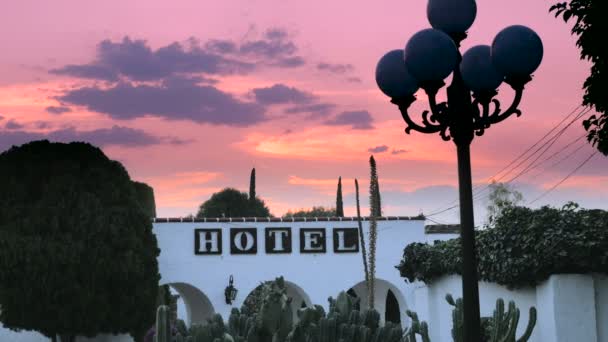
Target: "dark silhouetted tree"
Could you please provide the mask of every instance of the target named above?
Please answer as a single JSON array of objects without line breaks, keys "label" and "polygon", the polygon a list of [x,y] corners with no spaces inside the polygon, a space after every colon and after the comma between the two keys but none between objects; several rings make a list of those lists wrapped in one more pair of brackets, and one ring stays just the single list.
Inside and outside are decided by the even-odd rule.
[{"label": "dark silhouetted tree", "polygon": [[314,206],[310,209],[302,209],[294,211],[289,211],[283,215],[284,218],[297,217],[305,217],[309,218],[316,217],[336,217],[336,208],[328,208],[321,206]]},{"label": "dark silhouetted tree", "polygon": [[255,169],[254,167],[251,171],[250,180],[249,197],[250,201],[254,201],[256,197],[256,188],[255,190],[256,185],[256,181],[255,176],[256,178]]},{"label": "dark silhouetted tree", "polygon": [[578,37],[576,44],[580,51],[580,58],[592,62],[590,74],[583,84],[585,91],[582,103],[595,109],[600,115],[593,115],[582,123],[587,131],[587,140],[602,153],[608,156],[608,50],[606,42],[605,33],[608,29],[608,0],[571,0],[567,2],[561,2],[554,5],[550,8],[550,12],[555,12],[556,17],[560,16],[567,22],[572,18],[576,18],[571,33]]},{"label": "dark silhouetted tree", "polygon": [[147,215],[152,218],[156,217],[156,210],[154,193],[153,188],[144,183],[138,182],[133,182],[133,183],[138,201],[143,208]]},{"label": "dark silhouetted tree", "polygon": [[339,217],[344,217],[343,202],[342,190],[341,177],[339,177],[338,185],[337,187],[336,206],[336,216]]},{"label": "dark silhouetted tree", "polygon": [[38,331],[54,340],[59,335],[66,341],[73,341],[76,335],[93,336],[102,333],[130,333],[139,340],[155,320],[155,304],[160,276],[158,270],[157,258],[159,251],[156,238],[152,232],[150,191],[145,186],[148,200],[143,205],[138,202],[137,193],[145,187],[133,183],[124,167],[119,162],[108,159],[101,150],[87,143],[51,143],[47,141],[38,141],[11,148],[0,155],[0,255],[0,320],[6,328]]},{"label": "dark silhouetted tree", "polygon": [[221,191],[212,195],[210,199],[205,202],[200,206],[196,217],[200,218],[205,217],[209,218],[212,217],[267,217],[271,216],[269,210],[265,204],[264,201],[256,197],[251,201],[246,193],[233,188],[226,188]]}]

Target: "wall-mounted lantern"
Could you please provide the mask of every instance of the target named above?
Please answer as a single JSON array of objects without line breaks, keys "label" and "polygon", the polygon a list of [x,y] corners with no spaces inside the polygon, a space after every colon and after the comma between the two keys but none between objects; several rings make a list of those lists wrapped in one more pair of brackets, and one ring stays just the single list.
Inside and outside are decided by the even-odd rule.
[{"label": "wall-mounted lantern", "polygon": [[232,304],[236,297],[238,290],[234,287],[233,282],[233,277],[231,274],[229,280],[229,285],[226,287],[225,292],[225,296],[226,304]]}]

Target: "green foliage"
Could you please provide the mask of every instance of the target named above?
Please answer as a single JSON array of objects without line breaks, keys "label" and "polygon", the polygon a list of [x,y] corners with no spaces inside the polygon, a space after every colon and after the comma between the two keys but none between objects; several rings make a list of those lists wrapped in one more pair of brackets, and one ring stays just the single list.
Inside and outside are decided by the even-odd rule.
[{"label": "green foliage", "polygon": [[417,335],[420,335],[422,342],[430,342],[428,330],[428,324],[425,322],[420,322],[416,313],[409,310],[407,310],[406,313],[410,318],[412,322],[409,328],[405,331],[404,336],[404,342],[417,342]]},{"label": "green foliage", "polygon": [[155,329],[154,342],[170,342],[171,339],[170,309],[167,305],[162,305],[157,308]]},{"label": "green foliage", "polygon": [[139,337],[153,324],[159,276],[157,261],[159,251],[149,215],[138,202],[135,189],[126,170],[119,162],[108,159],[101,150],[86,143],[65,144],[36,141],[9,150],[0,154],[0,263],[0,319],[6,328],[36,330],[47,336],[64,335],[78,335],[91,336],[101,333],[129,333]]},{"label": "green foliage", "polygon": [[221,191],[212,195],[210,199],[203,203],[200,207],[196,216],[197,218],[210,217],[267,217],[271,216],[269,210],[265,204],[264,201],[256,197],[252,200],[250,200],[248,194],[237,190],[233,188],[226,188]]},{"label": "green foliage", "polygon": [[293,212],[289,211],[283,215],[283,218],[300,217],[314,218],[315,217],[336,217],[337,213],[335,208],[331,208],[320,206],[313,206],[313,209],[301,209]]},{"label": "green foliage", "polygon": [[608,155],[608,99],[606,95],[608,91],[608,52],[605,41],[605,33],[608,29],[608,23],[606,19],[608,15],[608,3],[604,0],[571,0],[568,2],[561,2],[554,5],[550,8],[550,12],[555,12],[556,17],[561,15],[565,22],[576,19],[571,33],[578,37],[576,44],[580,51],[580,59],[592,62],[590,73],[583,86],[585,93],[583,97],[583,105],[590,106],[600,113],[600,116],[593,115],[582,123],[588,133],[587,137],[589,142],[605,155]]},{"label": "green foliage", "polygon": [[523,200],[523,196],[520,192],[515,190],[508,184],[493,181],[489,186],[490,193],[488,199],[489,203],[487,207],[488,224],[492,225],[505,210],[516,206]]},{"label": "green foliage", "polygon": [[[520,311],[516,306],[514,301],[510,301],[508,311],[504,312],[504,300],[500,298],[496,300],[496,307],[492,317],[482,317],[481,335],[482,341],[495,342],[525,342],[529,340],[536,323],[536,307],[531,307],[529,313],[529,321],[523,334],[520,338],[516,339],[516,332],[520,316]],[[461,298],[454,300],[451,294],[446,294],[446,301],[454,308],[452,312],[452,337],[454,342],[463,342],[464,313],[463,306],[463,302]]]},{"label": "green foliage", "polygon": [[270,289],[269,285],[270,281],[262,283],[249,293],[242,305],[241,310],[248,315],[257,314],[260,310],[264,299]]},{"label": "green foliage", "polygon": [[[329,297],[329,310],[328,314],[320,305],[297,310],[298,322],[294,324],[290,298],[286,297],[286,289],[284,279],[280,277],[263,285],[266,289],[261,310],[256,314],[248,314],[233,307],[226,327],[221,316],[216,314],[203,325],[194,325],[186,335],[179,328],[174,341],[211,342],[417,342],[430,342],[428,323],[419,321],[416,312],[406,311],[412,322],[409,328],[403,331],[400,325],[389,322],[380,326],[380,314],[374,309],[361,312],[355,309],[359,300],[350,296],[344,291],[340,292],[336,299]],[[483,341],[494,342],[515,342],[515,334],[519,318],[519,312],[514,302],[510,302],[508,311],[504,312],[504,302],[499,298],[493,317],[482,318],[483,325]],[[462,342],[462,299],[454,300],[449,294],[445,299],[454,306],[453,315],[454,327],[453,332],[454,342]],[[531,307],[528,325],[523,335],[516,341],[524,342],[529,339],[536,321],[536,309]],[[162,327],[156,331],[164,331]]]},{"label": "green foliage", "polygon": [[[476,232],[478,260],[478,273],[480,280],[501,284],[511,288],[534,286],[547,279],[551,274],[570,273],[608,273],[608,211],[579,209],[576,204],[570,203],[559,209],[545,206],[539,209],[520,207],[508,208],[495,222],[494,227]],[[408,245],[404,250],[403,259],[397,267],[402,275],[410,281],[419,280],[429,283],[444,275],[461,273],[460,238],[447,241],[436,241],[434,245],[415,243]]]},{"label": "green foliage", "polygon": [[336,216],[339,217],[344,217],[343,203],[342,188],[341,177],[339,177],[338,186],[337,185],[336,205]]},{"label": "green foliage", "polygon": [[133,183],[138,201],[143,208],[147,215],[152,218],[156,217],[156,213],[155,200],[153,188],[144,183],[134,181]]},{"label": "green foliage", "polygon": [[254,167],[251,171],[250,178],[249,198],[250,201],[254,201],[256,198],[256,176],[255,169]]}]

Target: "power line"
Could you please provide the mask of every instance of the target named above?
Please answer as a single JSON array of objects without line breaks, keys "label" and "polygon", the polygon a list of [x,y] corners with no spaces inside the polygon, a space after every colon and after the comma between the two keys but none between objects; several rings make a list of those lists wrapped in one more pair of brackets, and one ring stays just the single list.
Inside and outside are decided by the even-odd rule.
[{"label": "power line", "polygon": [[[563,123],[581,108],[583,106],[578,105],[558,123],[554,126],[542,137],[531,146],[518,156],[514,159],[506,166],[492,176],[486,179],[486,182],[488,182],[496,177],[515,163],[529,152],[540,143],[554,131]],[[450,207],[443,209],[439,208],[432,211],[430,215],[435,215],[455,208],[459,206],[457,203],[459,199],[456,199],[446,204]],[[474,193],[482,192],[487,189],[487,185],[477,185],[472,188]],[[512,172],[512,170],[502,176],[503,177]],[[486,187],[481,190],[478,189],[482,187]],[[534,155],[538,150],[531,154]],[[576,116],[580,117],[581,113]],[[574,119],[570,124],[574,121]],[[528,157],[526,160],[530,158]],[[518,166],[522,164],[520,163]]]},{"label": "power line", "polygon": [[[521,166],[522,164],[541,151],[531,162],[527,163],[521,171],[511,178],[503,183],[508,184],[519,178],[535,168],[543,162],[535,164],[557,141],[571,125],[590,111],[590,109],[582,111],[565,126],[557,132],[531,154],[502,176],[495,180],[499,181]],[[490,185],[488,184],[474,195],[474,200],[478,200],[482,197],[481,194],[485,191],[490,189]],[[549,156],[548,160],[553,156]],[[569,144],[565,146],[571,145]]]},{"label": "power line", "polygon": [[[583,137],[578,137],[575,141],[571,142],[540,162],[536,163],[555,143],[571,125],[589,112],[591,108],[584,109],[575,116],[567,125],[563,127],[540,146],[515,166],[509,169],[509,167],[528,154],[533,148],[537,146],[563,123],[575,113],[582,106],[579,106],[573,110],[556,125],[551,129],[541,138],[493,176],[487,179],[491,180],[508,169],[508,171],[496,180],[500,180],[514,171],[535,155],[539,154],[530,162],[516,175],[504,183],[508,184],[518,178],[546,162],[562,152]],[[483,192],[490,189],[490,184],[482,186],[477,186],[473,188],[474,194],[474,201],[484,198],[488,198],[489,195],[481,196]],[[459,207],[459,204],[455,204],[446,208],[433,211],[425,216],[434,216]],[[574,154],[572,153],[565,157],[560,162]],[[455,200],[449,203],[454,203],[459,200]],[[480,190],[476,190],[480,187],[484,188]],[[542,172],[536,175],[537,177]]]},{"label": "power line", "polygon": [[501,177],[497,178],[497,182],[512,172],[533,156],[543,149],[536,157],[532,162],[528,163],[520,173],[510,179],[505,183],[509,183],[518,178],[529,171],[531,166],[543,156],[563,134],[571,125],[582,117],[590,111],[590,109],[585,110],[580,113],[565,126],[552,137],[543,144],[525,159],[510,171]]},{"label": "power line", "polygon": [[[567,115],[557,124],[552,128],[542,137],[536,142],[508,164],[495,174],[487,179],[489,181],[493,179],[514,164],[520,159],[522,158],[535,147],[539,144],[546,138],[571,116],[580,108],[583,106],[579,105]],[[533,155],[540,149],[538,149],[531,155]],[[570,124],[574,121],[573,119]],[[569,125],[565,126],[568,127]]]},{"label": "power line", "polygon": [[569,178],[580,169],[598,153],[598,151],[595,151],[587,157],[587,158],[565,177],[549,189],[544,192],[539,196],[533,200],[527,203],[529,205],[535,202],[541,198],[545,196],[556,188]]}]

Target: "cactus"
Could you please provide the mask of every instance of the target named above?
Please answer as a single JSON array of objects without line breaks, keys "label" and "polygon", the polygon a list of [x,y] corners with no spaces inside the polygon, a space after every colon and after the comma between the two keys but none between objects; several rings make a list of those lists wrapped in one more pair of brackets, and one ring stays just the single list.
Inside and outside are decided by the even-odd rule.
[{"label": "cactus", "polygon": [[417,340],[416,335],[420,335],[423,342],[431,342],[428,333],[428,326],[426,322],[420,322],[418,317],[416,313],[408,310],[407,309],[406,313],[408,317],[412,320],[410,327],[405,331],[404,338],[404,342],[416,342]]},{"label": "cactus", "polygon": [[170,309],[167,305],[162,305],[157,308],[156,319],[155,331],[154,342],[171,342],[171,329],[169,320],[170,318]]},{"label": "cactus", "polygon": [[[523,335],[516,340],[516,331],[520,316],[520,311],[516,306],[514,301],[510,301],[507,312],[504,311],[504,300],[500,297],[496,302],[496,307],[491,318],[482,318],[482,325],[488,326],[480,332],[484,338],[490,342],[525,342],[529,340],[536,322],[536,309],[533,307],[530,308],[528,323]],[[446,297],[446,301],[454,307],[452,314],[453,325],[452,332],[452,337],[455,342],[463,342],[462,332],[464,319],[462,299],[454,300],[450,293]]]}]

